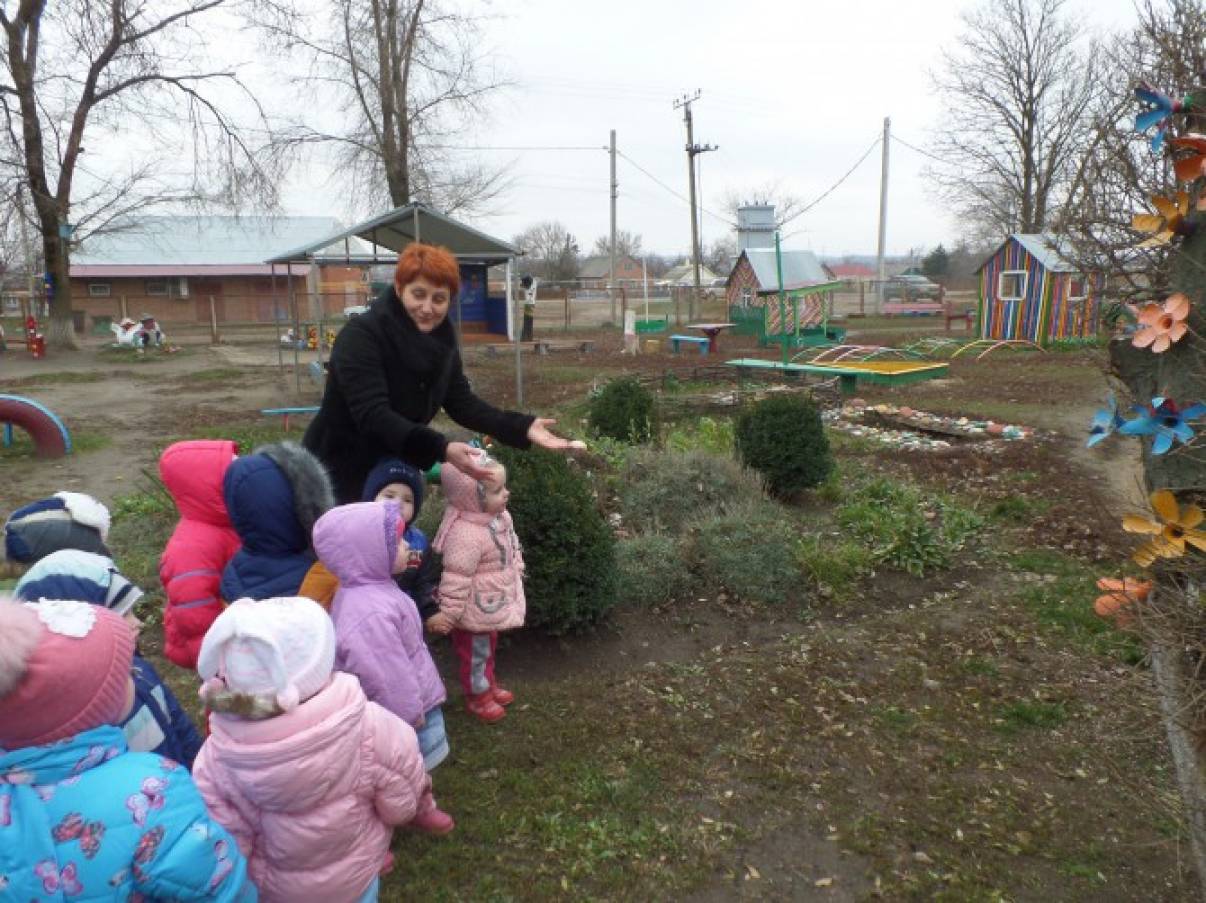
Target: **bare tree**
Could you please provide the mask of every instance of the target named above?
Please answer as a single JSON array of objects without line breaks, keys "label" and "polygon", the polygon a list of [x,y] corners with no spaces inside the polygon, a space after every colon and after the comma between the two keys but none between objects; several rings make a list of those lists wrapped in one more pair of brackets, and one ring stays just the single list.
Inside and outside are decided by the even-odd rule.
[{"label": "bare tree", "polygon": [[579,263],[578,256],[579,248],[574,237],[560,221],[543,221],[530,226],[514,238],[512,243],[526,255],[529,267],[534,274],[550,280],[570,280],[577,276]]},{"label": "bare tree", "polygon": [[1084,35],[1083,25],[1062,13],[1066,0],[984,0],[980,6],[962,15],[964,28],[956,51],[943,52],[940,71],[932,76],[946,106],[932,143],[933,153],[946,162],[928,169],[941,192],[970,226],[977,239],[998,239],[1011,232],[1041,232],[1064,203],[1078,163],[1083,156],[1089,136],[1086,122],[1105,69],[1098,44]]},{"label": "bare tree", "polygon": [[505,167],[491,167],[464,157],[465,135],[472,134],[489,100],[505,83],[482,48],[484,17],[463,12],[452,0],[340,0],[317,4],[303,0],[247,0],[245,7],[264,35],[267,48],[292,55],[305,63],[295,80],[301,90],[331,99],[341,121],[323,129],[304,122],[296,123],[282,145],[297,152],[316,145],[335,147],[341,168],[349,178],[352,203],[373,202],[385,191],[395,208],[417,200],[446,212],[482,210],[509,186]]},{"label": "bare tree", "polygon": [[705,252],[702,261],[710,269],[719,276],[727,276],[732,269],[734,261],[737,255],[737,246],[735,238],[731,235],[727,235],[715,239]]},{"label": "bare tree", "polygon": [[[616,237],[616,254],[617,258],[629,257],[638,259],[642,258],[642,235],[625,230],[617,230]],[[598,237],[595,241],[592,252],[594,256],[610,256],[610,240],[608,235]]]},{"label": "bare tree", "polygon": [[[0,135],[0,187],[8,204],[18,204],[22,186],[29,186],[29,215],[40,235],[44,264],[51,280],[49,340],[59,344],[74,345],[68,261],[72,242],[146,206],[167,202],[227,202],[254,195],[271,203],[276,181],[260,154],[216,98],[232,88],[259,109],[235,72],[193,65],[183,61],[214,59],[194,25],[197,19],[223,5],[224,0],[146,3],[135,0],[62,0],[25,0],[0,7],[1,46],[0,103],[5,129]],[[126,145],[137,143],[139,161],[120,173],[81,164],[86,141],[120,140],[134,121],[140,124],[137,140],[125,136]],[[192,156],[181,160],[181,129]]]},{"label": "bare tree", "polygon": [[755,185],[727,189],[721,196],[722,207],[735,221],[738,208],[751,204],[769,204],[775,208],[775,225],[777,229],[795,218],[804,211],[805,203],[799,195],[789,189],[779,179]]}]

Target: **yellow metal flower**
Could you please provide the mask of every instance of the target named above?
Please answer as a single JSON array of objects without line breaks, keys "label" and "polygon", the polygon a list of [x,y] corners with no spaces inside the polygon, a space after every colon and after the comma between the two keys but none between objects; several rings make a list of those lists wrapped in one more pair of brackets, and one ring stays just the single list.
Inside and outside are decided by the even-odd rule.
[{"label": "yellow metal flower", "polygon": [[1137,515],[1124,516],[1122,527],[1129,532],[1153,535],[1152,539],[1140,546],[1133,554],[1132,559],[1142,567],[1149,567],[1157,558],[1176,558],[1184,555],[1187,543],[1200,551],[1206,551],[1206,531],[1196,529],[1206,518],[1201,508],[1195,505],[1180,506],[1170,490],[1159,490],[1152,493],[1150,497],[1152,506],[1160,521],[1156,521]]},{"label": "yellow metal flower", "polygon": [[1140,214],[1132,217],[1132,228],[1140,232],[1151,233],[1152,237],[1145,240],[1138,247],[1150,247],[1168,243],[1173,237],[1185,228],[1185,219],[1188,214],[1190,203],[1188,193],[1180,190],[1173,199],[1157,196],[1152,196],[1152,203],[1158,214]]}]

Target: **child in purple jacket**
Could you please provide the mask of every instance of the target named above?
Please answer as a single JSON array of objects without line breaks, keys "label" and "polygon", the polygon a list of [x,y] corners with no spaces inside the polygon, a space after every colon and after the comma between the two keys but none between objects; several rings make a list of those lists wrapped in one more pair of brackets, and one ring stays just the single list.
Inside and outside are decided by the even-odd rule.
[{"label": "child in purple jacket", "polygon": [[397,504],[369,502],[336,507],[318,519],[313,532],[314,548],[323,564],[340,582],[330,610],[336,633],[336,669],[357,675],[368,698],[400,717],[415,729],[428,771],[440,763],[449,753],[441,706],[446,698],[445,688],[423,638],[423,624],[414,601],[394,584],[394,575],[408,567],[409,551],[402,537],[406,527]]}]

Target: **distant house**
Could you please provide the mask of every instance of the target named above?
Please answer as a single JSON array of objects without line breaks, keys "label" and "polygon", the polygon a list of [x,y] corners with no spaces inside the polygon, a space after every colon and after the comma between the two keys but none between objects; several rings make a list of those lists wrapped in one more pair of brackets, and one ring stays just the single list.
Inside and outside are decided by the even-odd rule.
[{"label": "distant house", "polygon": [[[580,287],[584,289],[607,290],[610,274],[610,256],[595,256],[585,258],[580,265],[578,278]],[[629,256],[617,256],[615,263],[615,283],[617,288],[634,288],[643,284],[644,271],[641,259]]]},{"label": "distant house", "polygon": [[1092,337],[1098,332],[1100,300],[1104,281],[1100,273],[1083,273],[1070,261],[1068,248],[1056,237],[1048,234],[1018,234],[1010,236],[978,269],[979,281],[981,338],[1029,340],[1041,344],[1053,339]]},{"label": "distant house", "polygon": [[[694,287],[694,269],[692,263],[684,263],[673,267],[656,280],[659,285],[668,285],[678,287]],[[700,268],[700,286],[707,288],[723,278],[701,263]]]},{"label": "distant house", "polygon": [[829,269],[837,279],[857,282],[874,280],[877,276],[876,270],[869,265],[858,263],[833,263],[827,265]]},{"label": "distant house", "polygon": [[[146,216],[128,220],[117,230],[88,238],[72,256],[70,271],[71,290],[78,331],[92,324],[148,313],[167,325],[209,323],[212,311],[220,321],[263,322],[289,318],[289,293],[322,297],[324,312],[335,313],[347,306],[364,303],[368,294],[367,273],[363,268],[321,263],[317,266],[293,265],[289,275],[282,264],[273,268],[263,262],[270,257],[322,239],[343,228],[333,217]],[[332,257],[344,252],[343,244],[331,249]],[[301,315],[306,318],[311,312],[303,307]]]}]

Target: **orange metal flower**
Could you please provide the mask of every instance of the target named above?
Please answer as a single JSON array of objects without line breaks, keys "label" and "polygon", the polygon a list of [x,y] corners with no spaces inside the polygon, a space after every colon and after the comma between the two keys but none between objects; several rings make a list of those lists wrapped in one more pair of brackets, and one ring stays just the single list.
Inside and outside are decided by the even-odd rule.
[{"label": "orange metal flower", "polygon": [[1171,294],[1162,304],[1150,303],[1137,311],[1138,328],[1133,337],[1132,344],[1139,348],[1150,347],[1154,353],[1162,353],[1186,334],[1188,330],[1187,318],[1190,311],[1190,300],[1184,293]]},{"label": "orange metal flower", "polygon": [[1125,516],[1122,525],[1125,531],[1153,535],[1152,539],[1140,546],[1133,554],[1132,559],[1142,567],[1149,567],[1157,558],[1176,558],[1184,555],[1187,544],[1201,551],[1206,551],[1206,531],[1196,529],[1206,517],[1201,509],[1195,505],[1180,506],[1170,490],[1157,490],[1150,495],[1151,504],[1160,522],[1136,515]]},{"label": "orange metal flower", "polygon": [[1128,577],[1120,579],[1103,577],[1097,580],[1097,587],[1106,593],[1095,600],[1094,610],[1097,615],[1107,621],[1113,621],[1118,628],[1126,628],[1134,619],[1134,606],[1148,597],[1152,588],[1152,581],[1143,581]]},{"label": "orange metal flower", "polygon": [[1140,214],[1132,217],[1132,228],[1140,232],[1151,233],[1152,237],[1141,243],[1138,247],[1149,247],[1168,243],[1174,236],[1185,229],[1186,217],[1189,211],[1189,196],[1187,192],[1177,192],[1175,200],[1159,196],[1152,196],[1152,203],[1158,214]]},{"label": "orange metal flower", "polygon": [[1174,170],[1176,177],[1179,181],[1193,181],[1206,175],[1206,136],[1198,134],[1194,134],[1171,139],[1170,144],[1175,148],[1190,148],[1194,153],[1174,159]]}]

